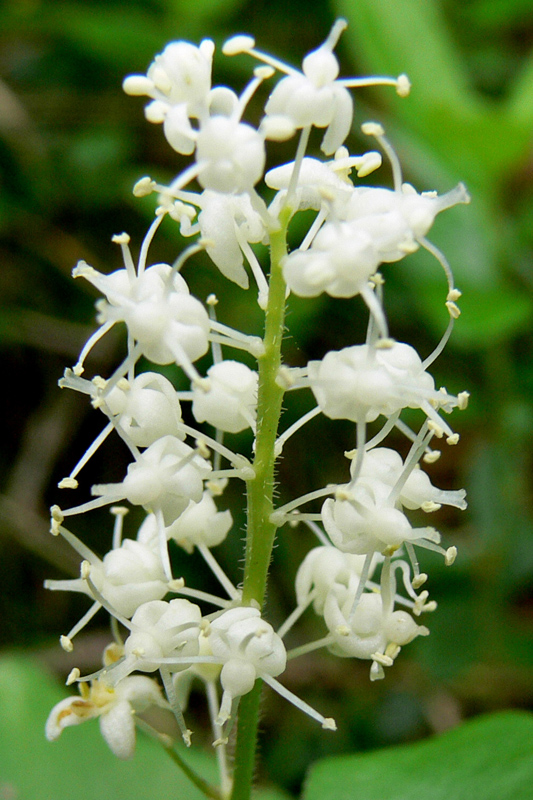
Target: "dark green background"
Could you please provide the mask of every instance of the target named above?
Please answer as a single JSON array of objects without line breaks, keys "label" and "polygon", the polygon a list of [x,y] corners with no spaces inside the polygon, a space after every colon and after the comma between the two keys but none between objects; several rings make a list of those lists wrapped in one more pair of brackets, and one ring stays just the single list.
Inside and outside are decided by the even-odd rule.
[{"label": "dark green background", "polygon": [[[452,341],[433,369],[438,385],[472,392],[470,408],[450,421],[461,434],[460,445],[447,449],[430,472],[437,486],[468,488],[469,511],[443,510],[433,518],[448,545],[457,544],[460,556],[451,570],[429,554],[423,560],[439,610],[427,621],[432,635],[407,647],[383,683],[369,684],[366,665],[321,654],[292,662],[284,679],[289,687],[339,722],[339,733],[331,736],[269,693],[265,705],[261,775],[297,792],[309,762],[322,755],[363,750],[414,740],[488,710],[532,705],[532,398],[533,80],[533,13],[528,0],[346,0],[300,3],[227,0],[73,1],[4,0],[0,10],[0,345],[4,426],[0,446],[0,647],[30,651],[61,680],[75,661],[84,669],[92,667],[107,636],[104,616],[98,616],[69,659],[55,643],[87,607],[83,599],[42,590],[43,578],[76,574],[78,559],[48,535],[47,508],[53,501],[69,504],[55,487],[103,425],[79,397],[58,391],[56,382],[93,328],[95,292],[69,275],[78,258],[108,272],[121,263],[111,235],[127,229],[138,248],[153,210],[150,200],[134,200],[130,187],[144,174],[169,181],[184,165],[165,143],[160,127],[145,123],[142,100],[123,96],[121,82],[126,73],[143,71],[169,40],[213,38],[218,46],[228,36],[241,31],[255,35],[259,46],[295,64],[322,41],[338,14],[351,23],[338,48],[343,75],[408,73],[414,88],[406,101],[383,88],[356,94],[355,130],[367,118],[382,122],[400,155],[406,176],[420,190],[447,191],[462,179],[472,193],[472,205],[451,210],[437,220],[429,238],[447,253],[465,297]],[[432,351],[446,323],[443,273],[424,252],[386,267],[386,304],[392,336],[415,345],[423,356]],[[362,303],[319,298],[311,301],[290,300],[286,357],[293,365],[362,339],[366,322]],[[286,499],[347,476],[341,453],[354,445],[350,427],[316,419],[287,449],[280,467],[280,495]],[[224,282],[209,263],[200,259],[185,275],[198,297],[217,292],[221,320],[256,332],[260,319],[247,294]],[[312,543],[304,530],[282,530],[275,553],[275,576],[269,596],[271,618],[281,621],[293,602],[292,582],[297,564]],[[128,456],[114,441],[100,452],[85,472],[85,484],[122,479]],[[76,519],[76,531],[101,553],[109,546],[109,514]],[[214,81],[242,87],[249,76],[250,60],[216,55]],[[121,356],[123,344],[118,334],[96,349],[91,368],[105,374]],[[151,254],[155,260],[172,260],[182,245],[173,225],[164,224]],[[219,553],[230,574],[239,579],[241,516],[235,511],[237,535]],[[206,718],[201,694],[193,696],[192,726],[200,730]],[[178,569],[200,586],[199,561],[183,558]],[[301,640],[323,633],[307,616],[301,625]],[[287,421],[295,418],[308,399],[287,401]],[[292,149],[272,146],[275,159],[291,159]],[[349,147],[356,153],[366,145],[355,133]],[[228,493],[228,503],[241,503],[239,486]],[[258,106],[251,104],[250,120],[257,120]]]}]

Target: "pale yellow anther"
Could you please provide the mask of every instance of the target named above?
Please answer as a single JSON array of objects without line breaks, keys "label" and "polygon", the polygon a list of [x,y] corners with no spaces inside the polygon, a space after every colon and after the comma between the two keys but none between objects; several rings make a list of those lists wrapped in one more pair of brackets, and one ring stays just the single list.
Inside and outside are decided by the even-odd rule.
[{"label": "pale yellow anther", "polygon": [[385,281],[382,274],[378,272],[377,272],[372,275],[371,275],[369,279],[369,283],[371,283],[375,286],[383,286],[385,282]]},{"label": "pale yellow anther", "polygon": [[364,134],[370,136],[379,137],[384,136],[385,132],[383,126],[378,123],[369,121],[362,124],[361,129]]},{"label": "pale yellow anther", "polygon": [[396,90],[398,95],[403,98],[408,96],[411,88],[411,84],[406,74],[402,74],[397,77]]},{"label": "pale yellow anther", "polygon": [[358,177],[365,177],[373,172],[382,165],[382,155],[376,151],[371,151],[364,154],[355,166]]},{"label": "pale yellow anther", "polygon": [[322,724],[322,729],[327,730],[336,731],[337,729],[336,723],[334,719],[332,718],[325,718]]},{"label": "pale yellow anther", "polygon": [[213,293],[211,293],[206,299],[206,304],[212,307],[216,306],[219,302],[217,296]]},{"label": "pale yellow anther", "polygon": [[385,548],[381,553],[387,557],[391,557],[397,552],[401,545],[397,544],[399,545],[390,545]]},{"label": "pale yellow anther", "polygon": [[348,459],[353,461],[356,457],[357,453],[357,449],[353,449],[349,451],[344,451],[344,456]]},{"label": "pale yellow anther", "polygon": [[81,674],[79,668],[75,667],[71,671],[68,676],[66,681],[66,685],[69,686],[76,682],[79,678]]},{"label": "pale yellow anther", "polygon": [[168,584],[169,591],[177,592],[184,588],[185,584],[185,581],[182,576],[181,578],[171,580]]},{"label": "pale yellow anther", "polygon": [[448,445],[456,445],[459,441],[460,437],[458,433],[454,433],[446,438],[446,441]]},{"label": "pale yellow anther", "polygon": [[210,451],[205,441],[199,438],[195,442],[197,451],[203,458],[207,459],[210,455]]},{"label": "pale yellow anther", "polygon": [[442,438],[444,434],[444,432],[443,428],[434,421],[433,420],[429,420],[428,425],[428,429],[434,433],[437,437],[438,438]]},{"label": "pale yellow anther", "polygon": [[129,509],[127,507],[121,506],[112,506],[110,509],[110,513],[116,516],[120,516],[124,517],[125,516],[129,513]]},{"label": "pale yellow anther", "polygon": [[150,194],[157,189],[157,184],[150,177],[146,176],[136,182],[133,188],[133,195],[136,197],[142,197],[146,196]]},{"label": "pale yellow anther", "polygon": [[57,505],[53,505],[50,510],[51,512],[51,525],[50,532],[55,536],[59,535],[60,530],[59,529],[64,520],[64,516],[59,506]]},{"label": "pale yellow anther", "polygon": [[371,657],[374,661],[383,666],[393,666],[393,660],[390,656],[377,652],[372,654],[371,653]]},{"label": "pale yellow anther", "polygon": [[460,316],[461,312],[459,308],[456,304],[455,302],[447,301],[445,304],[450,314],[450,316],[454,319],[456,319]]},{"label": "pale yellow anther", "polygon": [[206,484],[206,488],[208,489],[212,496],[216,497],[217,496],[222,496],[224,488],[218,481],[208,481]]},{"label": "pale yellow anther", "polygon": [[455,546],[449,547],[446,552],[445,559],[445,565],[447,566],[451,566],[454,562],[456,558],[457,554],[457,548]]},{"label": "pale yellow anther", "polygon": [[351,630],[349,626],[345,625],[338,625],[336,629],[336,633],[341,636],[345,637],[350,635],[351,634]]},{"label": "pale yellow anther", "polygon": [[437,450],[432,450],[425,453],[422,460],[425,462],[423,463],[431,464],[435,463],[439,459],[441,455],[441,451]]},{"label": "pale yellow anther", "polygon": [[455,288],[454,288],[449,291],[446,300],[452,302],[456,302],[462,295],[461,291]]},{"label": "pale yellow anther", "polygon": [[275,73],[275,69],[266,65],[261,66],[254,67],[253,73],[255,77],[262,80],[266,80],[272,77]]},{"label": "pale yellow anther", "polygon": [[395,344],[395,340],[388,337],[384,337],[377,340],[374,345],[375,349],[382,350],[388,350],[392,348]]},{"label": "pale yellow anther", "polygon": [[385,655],[393,660],[397,657],[401,650],[400,646],[393,642],[390,642],[387,646],[385,650]]},{"label": "pale yellow anther", "polygon": [[441,508],[441,504],[437,503],[433,501],[425,501],[421,506],[421,508],[424,512],[429,513],[439,510]]},{"label": "pale yellow anther", "polygon": [[74,489],[78,488],[78,481],[74,478],[68,477],[64,477],[58,484],[58,488],[63,489],[67,488]]},{"label": "pale yellow anther", "polygon": [[95,387],[99,390],[103,390],[106,388],[107,382],[102,376],[95,376],[91,381]]},{"label": "pale yellow anther", "polygon": [[60,644],[63,650],[67,652],[72,652],[73,650],[73,644],[71,639],[65,635],[61,635],[60,638]]},{"label": "pale yellow anther", "polygon": [[419,575],[414,577],[412,581],[412,586],[415,590],[419,588],[426,582],[428,577],[426,573],[420,573]]},{"label": "pale yellow anther", "polygon": [[227,56],[233,56],[242,53],[250,52],[255,46],[255,41],[253,37],[246,35],[236,35],[227,40],[222,47],[222,53]]},{"label": "pale yellow anther", "polygon": [[125,245],[129,244],[130,240],[130,237],[126,232],[122,232],[124,233],[113,235],[112,238],[112,242],[121,245]]},{"label": "pale yellow anther", "polygon": [[437,602],[433,600],[425,604],[422,608],[422,612],[434,612],[437,608]]},{"label": "pale yellow anther", "polygon": [[80,566],[80,577],[84,580],[90,579],[91,567],[91,563],[87,560],[83,560]]},{"label": "pale yellow anther", "polygon": [[457,406],[460,410],[464,410],[467,408],[470,395],[468,391],[462,391],[457,396],[457,402],[458,400]]}]

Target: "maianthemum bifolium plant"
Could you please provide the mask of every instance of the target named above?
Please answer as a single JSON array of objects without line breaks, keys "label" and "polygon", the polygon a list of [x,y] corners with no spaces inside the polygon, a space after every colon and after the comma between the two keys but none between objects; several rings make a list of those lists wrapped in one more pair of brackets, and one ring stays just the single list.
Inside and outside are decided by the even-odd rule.
[{"label": "maianthemum bifolium plant", "polygon": [[[452,272],[443,254],[426,237],[438,212],[470,200],[463,184],[442,195],[420,192],[403,182],[399,161],[380,124],[369,122],[362,129],[378,149],[352,156],[344,144],[353,122],[352,89],[370,85],[392,87],[402,98],[410,92],[407,76],[341,79],[334,49],[346,23],[338,19],[325,42],[304,58],[301,71],[259,51],[250,36],[237,35],[224,44],[223,54],[260,62],[240,96],[226,86],[212,86],[213,41],[170,43],[143,75],[127,76],[123,87],[129,95],[149,96],[146,119],[161,125],[170,146],[193,161],[168,187],[143,177],[133,189],[138,198],[158,192],[158,206],[135,263],[126,233],[115,236],[125,266],[105,275],[81,261],[72,274],[90,282],[104,296],[97,304],[99,326],[59,385],[84,394],[106,419],[101,433],[59,487],[77,488],[79,473],[106,437],[118,435],[129,448],[132,460],[121,483],[92,486],[92,500],[71,508],[52,507],[52,532],[65,538],[83,559],[79,579],[46,581],[49,589],[85,593],[91,602],[85,616],[60,640],[64,650],[73,651],[75,637],[101,607],[110,613],[113,641],[104,649],[102,669],[88,676],[73,668],[67,682],[80,690],[51,709],[46,736],[55,741],[65,728],[96,717],[108,746],[122,760],[134,756],[136,724],[153,733],[206,796],[242,800],[250,796],[254,768],[261,687],[263,682],[331,733],[336,721],[295,694],[282,681],[287,660],[323,647],[336,657],[367,659],[371,681],[383,678],[404,646],[430,630],[418,621],[435,611],[417,555],[419,547],[439,552],[450,566],[456,557],[456,547],[443,548],[434,526],[413,527],[408,512],[418,508],[430,515],[445,504],[465,509],[465,491],[439,491],[420,462],[430,465],[440,456],[432,440],[455,445],[459,439],[443,415],[466,406],[467,394],[437,388],[428,370],[447,342],[459,312]],[[423,359],[411,345],[394,340],[384,309],[386,270],[422,246],[444,269],[449,323],[434,351]],[[282,351],[287,294],[313,298],[324,292],[354,304],[368,319],[366,341],[332,351],[300,368],[284,363]],[[354,438],[346,442],[344,484],[309,487],[309,492],[282,505],[275,505],[276,463],[289,437],[305,435],[305,424],[318,415],[354,422]],[[169,740],[137,715],[154,705],[172,710],[186,745],[192,742],[186,719],[187,694],[193,678],[204,683],[219,768],[218,788],[190,769]],[[264,331],[238,331],[217,320],[217,298],[212,294],[203,302],[189,294],[186,272],[202,250],[226,278],[246,290],[264,312]],[[275,536],[290,536],[295,524],[307,528],[313,546],[297,570],[294,610],[277,630],[262,615]],[[218,504],[230,479],[246,486],[247,518],[243,573],[225,574],[211,550],[229,535],[237,536],[230,510],[219,510]],[[83,363],[94,344],[118,323],[126,324],[127,346],[124,360],[110,377],[86,376]],[[190,554],[196,547],[221,586],[219,597],[190,586],[174,574],[170,555],[177,547]],[[77,516],[105,506],[113,516],[106,556],[99,558],[72,531]],[[160,224],[178,225],[187,245],[173,264],[150,263],[149,249]],[[283,425],[282,406],[285,392],[311,392],[315,407],[289,427]],[[291,649],[291,632],[304,612],[322,617],[323,637]],[[294,160],[265,171],[267,141],[296,140]],[[190,382],[190,391],[178,391],[159,371],[138,371],[140,357],[157,366],[177,364]],[[249,101],[263,83],[274,81],[258,127],[243,120]],[[293,216],[312,209],[314,218],[298,247],[288,253],[287,234]],[[133,539],[124,537],[126,503],[143,508],[147,516]],[[373,188],[365,179],[381,166],[383,153],[392,167],[394,188]],[[387,445],[387,435],[396,427],[411,443],[405,459]],[[306,155],[312,127],[323,129],[322,160]],[[232,450],[232,434],[250,430],[247,453]],[[265,274],[252,245],[268,244],[271,264]],[[415,431],[401,419],[404,408],[419,409],[420,427]],[[213,364],[203,376],[194,364],[210,351]],[[181,405],[189,403],[197,426],[184,423]],[[260,194],[263,180],[274,196],[268,205]]]}]

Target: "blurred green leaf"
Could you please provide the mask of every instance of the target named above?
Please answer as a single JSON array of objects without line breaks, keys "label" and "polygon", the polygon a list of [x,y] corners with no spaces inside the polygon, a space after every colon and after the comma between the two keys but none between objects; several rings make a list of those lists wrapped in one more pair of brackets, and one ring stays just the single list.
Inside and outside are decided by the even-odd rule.
[{"label": "blurred green leaf", "polygon": [[[154,800],[166,800],[170,797],[186,797],[190,800],[199,800],[205,796],[196,789],[154,742],[138,733],[136,753],[132,761],[122,762],[110,752],[100,734],[98,724],[92,721],[64,733],[58,742],[50,743],[44,738],[44,725],[51,708],[66,695],[37,665],[26,657],[6,656],[0,663],[0,706],[1,710],[0,741],[0,796],[15,796],[25,800],[97,800],[113,797],[117,800],[131,800],[142,795]],[[214,759],[195,749],[182,753],[187,762],[208,779],[213,780],[216,774]]]},{"label": "blurred green leaf", "polygon": [[335,0],[336,9],[350,22],[345,35],[356,57],[364,67],[374,73],[396,75],[406,71],[413,85],[409,98],[394,103],[394,113],[432,143],[432,147],[467,182],[488,187],[526,152],[531,138],[531,128],[528,120],[506,114],[503,105],[489,104],[473,92],[461,55],[447,28],[438,3],[433,0],[362,0],[355,5],[348,0]]},{"label": "blurred green leaf", "polygon": [[519,712],[506,712],[480,718],[462,725],[445,734],[416,744],[383,750],[369,754],[326,759],[314,765],[304,792],[304,800],[345,800],[378,798],[382,800],[460,800],[529,800],[533,783],[533,715]]}]

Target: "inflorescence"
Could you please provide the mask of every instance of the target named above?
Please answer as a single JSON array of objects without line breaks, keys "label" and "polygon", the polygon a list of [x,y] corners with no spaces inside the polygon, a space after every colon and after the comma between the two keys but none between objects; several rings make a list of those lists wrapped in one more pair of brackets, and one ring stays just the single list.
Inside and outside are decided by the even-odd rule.
[{"label": "inflorescence", "polygon": [[[465,509],[465,491],[439,491],[419,464],[435,462],[440,452],[430,448],[435,437],[453,445],[459,439],[445,418],[454,408],[465,408],[468,395],[436,387],[429,370],[450,337],[460,298],[448,261],[426,237],[438,212],[470,200],[463,184],[442,195],[420,192],[403,182],[399,161],[380,124],[367,122],[362,128],[379,149],[352,156],[344,143],[353,124],[352,88],[370,85],[393,86],[401,98],[409,93],[408,77],[341,79],[334,47],[346,24],[340,19],[323,45],[306,56],[300,71],[258,50],[251,36],[235,36],[221,50],[227,56],[243,55],[260,63],[242,94],[210,83],[214,42],[173,42],[151,63],[146,76],[132,75],[123,82],[126,93],[151,98],[145,110],[148,121],[161,124],[170,147],[193,162],[166,187],[146,176],[135,185],[135,196],[159,195],[155,216],[135,263],[126,233],[115,236],[125,266],[105,275],[81,261],[72,274],[91,283],[104,296],[97,304],[99,326],[59,385],[85,394],[105,418],[101,433],[59,487],[76,489],[82,468],[108,436],[120,436],[132,455],[122,482],[92,486],[93,499],[72,508],[52,507],[52,533],[63,536],[83,559],[79,579],[46,581],[47,588],[85,593],[91,603],[84,617],[60,639],[64,650],[73,651],[75,637],[102,607],[111,615],[114,640],[105,650],[102,670],[87,676],[74,667],[67,683],[77,683],[82,696],[65,699],[51,711],[45,732],[55,740],[64,728],[97,716],[107,744],[119,758],[132,757],[135,739],[134,716],[152,704],[172,709],[187,745],[191,734],[183,717],[188,687],[193,676],[205,684],[224,788],[230,785],[225,749],[240,701],[259,678],[329,730],[336,724],[293,694],[280,680],[288,660],[323,646],[336,656],[368,660],[371,680],[383,678],[405,644],[430,632],[417,618],[434,611],[416,555],[420,548],[437,551],[450,566],[456,557],[456,547],[442,548],[440,533],[432,526],[413,527],[408,513],[416,508],[431,514],[444,504]],[[258,372],[238,359],[240,350],[259,363],[266,357],[264,339],[217,322],[214,295],[203,302],[191,295],[185,277],[189,261],[203,251],[226,278],[246,290],[252,275],[260,308],[268,310],[270,285],[252,245],[269,244],[283,222],[304,209],[315,214],[299,245],[281,260],[286,291],[301,296],[361,297],[361,311],[369,314],[367,341],[330,352],[302,367],[281,366],[274,380],[283,392],[302,390],[313,396],[316,406],[278,436],[274,453],[279,457],[287,440],[317,415],[354,422],[354,449],[347,451],[346,483],[319,487],[276,508],[268,521],[277,527],[300,524],[317,540],[297,571],[295,610],[277,630],[265,620],[257,603],[244,603],[238,581],[224,573],[211,550],[233,532],[232,512],[217,507],[229,480],[252,481],[255,475],[252,438],[257,435]],[[435,351],[423,360],[411,345],[391,339],[383,304],[382,266],[402,259],[422,246],[436,258],[444,270],[449,323]],[[84,362],[95,343],[119,322],[127,328],[127,347],[123,361],[110,377],[86,376]],[[115,522],[110,528],[111,549],[101,559],[69,530],[77,515],[108,505]],[[174,575],[171,556],[177,546],[189,554],[196,548],[220,584],[220,597],[196,589]],[[148,249],[166,217],[191,241],[173,264],[150,263]],[[310,608],[324,621],[324,636],[291,650],[284,644],[299,617]],[[266,143],[298,136],[295,160],[265,171]],[[278,77],[257,127],[242,120],[250,99],[262,84]],[[178,391],[159,371],[137,371],[141,357],[157,366],[178,365],[190,382],[190,391]],[[352,170],[362,180],[381,166],[382,151],[393,169],[393,189],[354,184]],[[122,538],[128,506],[141,506],[147,514],[135,538]],[[382,443],[394,428],[411,440],[405,459]],[[312,127],[324,129],[321,147],[326,159],[306,155]],[[249,455],[234,452],[224,441],[249,429]],[[400,418],[404,409],[419,409],[421,427],[414,431]],[[213,365],[202,376],[195,363],[210,351]],[[197,428],[184,423],[181,405],[189,403]],[[275,194],[268,206],[259,191],[262,180]]]}]

